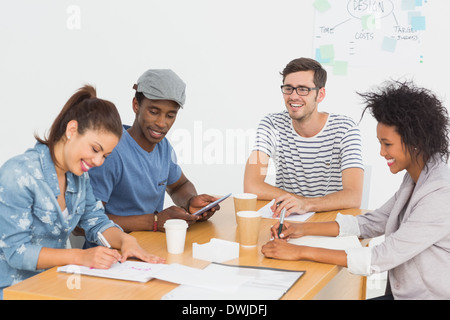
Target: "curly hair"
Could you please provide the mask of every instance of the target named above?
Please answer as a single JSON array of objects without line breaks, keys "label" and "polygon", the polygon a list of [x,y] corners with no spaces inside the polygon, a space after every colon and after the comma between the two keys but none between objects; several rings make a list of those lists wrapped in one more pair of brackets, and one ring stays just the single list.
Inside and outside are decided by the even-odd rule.
[{"label": "curly hair", "polygon": [[378,92],[356,93],[362,97],[366,105],[362,114],[361,119],[368,108],[377,121],[386,125],[395,127],[396,131],[401,137],[402,142],[411,155],[412,159],[417,161],[420,155],[425,164],[435,154],[439,154],[446,163],[449,158],[449,118],[447,109],[434,93],[427,89],[418,87],[411,81],[390,81],[378,89]]}]

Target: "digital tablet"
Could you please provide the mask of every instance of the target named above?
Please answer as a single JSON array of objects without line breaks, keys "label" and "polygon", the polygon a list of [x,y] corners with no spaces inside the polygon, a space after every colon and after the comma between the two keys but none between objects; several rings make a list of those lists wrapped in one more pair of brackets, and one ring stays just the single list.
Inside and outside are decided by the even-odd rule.
[{"label": "digital tablet", "polygon": [[194,215],[198,215],[202,214],[207,211],[214,207],[221,202],[230,196],[231,196],[231,193],[209,204],[198,211],[194,213]]}]

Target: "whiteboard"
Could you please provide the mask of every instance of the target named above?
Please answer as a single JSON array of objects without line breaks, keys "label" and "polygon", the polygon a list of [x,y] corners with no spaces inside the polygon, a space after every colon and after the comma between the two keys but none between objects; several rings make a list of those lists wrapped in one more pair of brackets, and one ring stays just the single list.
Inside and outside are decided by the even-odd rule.
[{"label": "whiteboard", "polygon": [[[360,29],[362,21],[347,12],[347,1],[337,0],[164,0],[38,0],[0,0],[0,91],[0,164],[34,145],[33,133],[43,136],[64,104],[77,88],[86,83],[95,84],[99,97],[115,102],[124,123],[131,125],[135,117],[130,104],[134,93],[132,86],[147,68],[171,68],[187,83],[187,100],[168,136],[177,152],[183,171],[201,193],[223,195],[233,192],[242,192],[244,168],[259,121],[269,112],[280,112],[285,108],[280,88],[282,78],[279,73],[290,60],[300,57],[315,57],[317,26],[321,24],[331,27],[350,19],[336,28],[329,40],[338,47]],[[383,52],[374,41],[370,42],[373,49],[358,47],[369,51],[357,66],[336,48],[334,62],[325,66],[328,72],[325,100],[319,105],[319,111],[341,113],[359,121],[363,107],[355,92],[364,92],[390,78],[411,77],[419,84],[437,92],[444,100],[450,92],[447,79],[450,69],[448,62],[450,23],[450,0],[414,0],[415,8],[425,17],[426,30],[420,31],[420,43],[413,51],[413,63],[402,61],[392,66],[389,59],[409,58],[399,45],[394,52]],[[403,174],[392,175],[379,155],[379,144],[375,134],[375,121],[367,115],[361,124],[364,163],[372,166],[371,191],[369,207],[374,208],[385,202],[398,188]],[[412,2],[393,0],[395,17],[402,25],[411,10],[403,10],[401,6]],[[381,19],[380,32],[385,32],[392,23],[392,15]],[[335,68],[336,61],[348,61],[347,68]],[[321,15],[334,14],[329,23]],[[417,62],[417,53],[423,54],[423,63]]]},{"label": "whiteboard", "polygon": [[424,62],[424,56],[422,46],[427,23],[426,8],[428,3],[421,0],[321,0],[314,2],[315,10],[314,38],[313,57],[322,63],[333,67],[333,73],[339,75],[348,75],[348,65],[361,67],[372,66],[388,67],[397,66],[415,66]]}]

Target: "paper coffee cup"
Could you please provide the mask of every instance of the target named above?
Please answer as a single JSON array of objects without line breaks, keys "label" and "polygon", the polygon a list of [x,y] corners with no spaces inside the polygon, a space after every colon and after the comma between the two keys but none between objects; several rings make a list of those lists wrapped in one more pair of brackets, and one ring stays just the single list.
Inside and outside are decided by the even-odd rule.
[{"label": "paper coffee cup", "polygon": [[181,219],[170,219],[165,222],[164,226],[165,230],[167,247],[168,252],[172,254],[180,254],[184,252],[186,233],[188,225],[186,221]]},{"label": "paper coffee cup", "polygon": [[241,246],[246,247],[253,247],[257,245],[259,236],[260,228],[260,224],[262,217],[260,213],[256,211],[241,211],[237,213],[237,218],[239,238],[239,242]]},{"label": "paper coffee cup", "polygon": [[[235,214],[237,214],[237,212],[244,211],[256,211],[257,198],[257,194],[245,193],[239,193],[241,194],[237,194],[233,195],[234,201],[235,210]],[[236,218],[236,223],[237,221],[237,216]]]}]

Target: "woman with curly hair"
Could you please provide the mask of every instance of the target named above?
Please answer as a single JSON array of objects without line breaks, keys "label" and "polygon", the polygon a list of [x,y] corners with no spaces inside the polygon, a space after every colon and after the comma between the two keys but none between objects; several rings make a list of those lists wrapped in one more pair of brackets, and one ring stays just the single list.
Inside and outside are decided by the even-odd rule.
[{"label": "woman with curly hair", "polygon": [[[450,198],[450,170],[446,163],[449,157],[448,143],[449,125],[448,112],[436,95],[426,89],[417,87],[411,82],[391,82],[377,91],[360,94],[366,104],[363,115],[368,109],[377,121],[377,136],[380,143],[380,155],[385,158],[390,171],[395,174],[406,169],[402,184],[394,196],[379,209],[356,217],[349,215],[338,214],[336,221],[323,223],[285,224],[282,234],[278,238],[277,233],[278,224],[272,227],[272,232],[275,239],[264,246],[262,252],[267,257],[282,259],[303,259],[346,266],[351,273],[368,276],[380,272],[388,271],[388,284],[385,299],[450,299]],[[372,238],[385,234],[385,241],[378,246],[355,248],[345,250],[332,250],[288,244],[287,239],[300,237],[306,235],[336,236],[357,235],[362,238]]]}]

